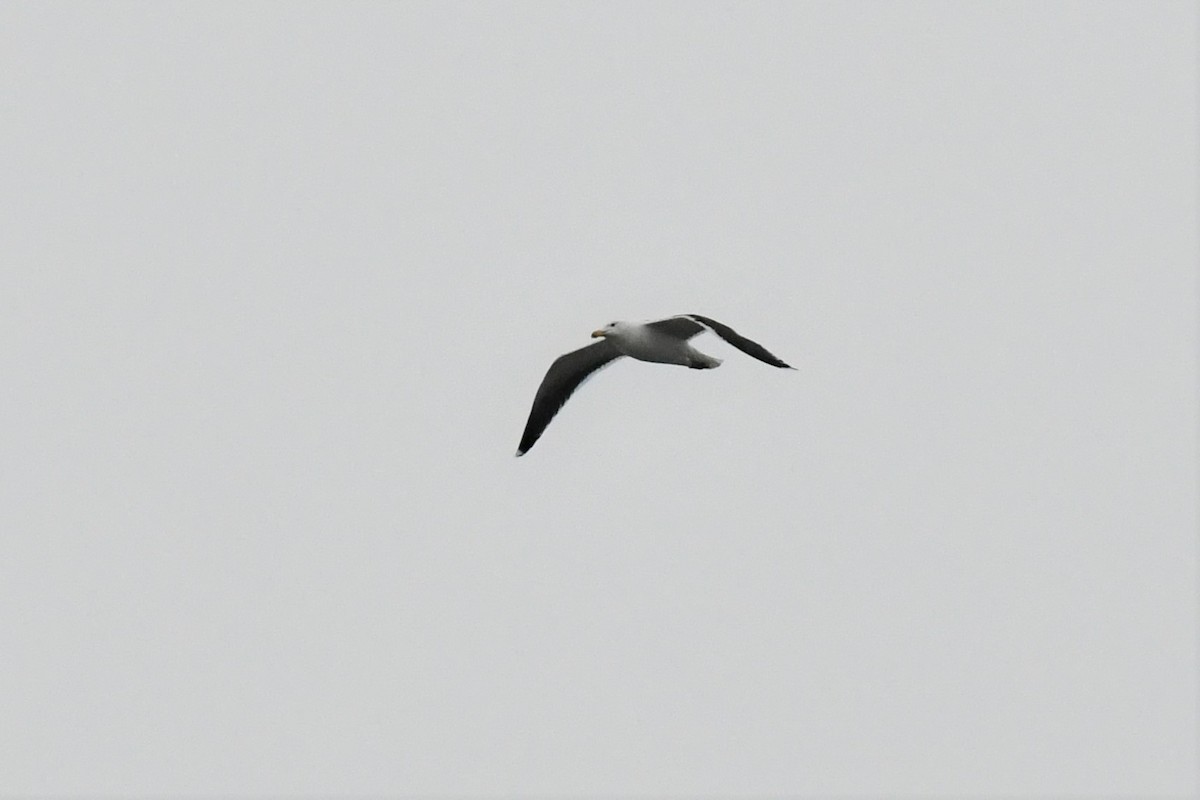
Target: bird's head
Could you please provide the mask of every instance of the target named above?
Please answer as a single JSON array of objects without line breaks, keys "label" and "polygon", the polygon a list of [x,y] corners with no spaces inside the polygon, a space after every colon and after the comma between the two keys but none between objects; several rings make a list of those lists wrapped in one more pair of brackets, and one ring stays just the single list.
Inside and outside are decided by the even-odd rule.
[{"label": "bird's head", "polygon": [[614,321],[590,333],[592,338],[601,338],[619,334],[625,323]]}]

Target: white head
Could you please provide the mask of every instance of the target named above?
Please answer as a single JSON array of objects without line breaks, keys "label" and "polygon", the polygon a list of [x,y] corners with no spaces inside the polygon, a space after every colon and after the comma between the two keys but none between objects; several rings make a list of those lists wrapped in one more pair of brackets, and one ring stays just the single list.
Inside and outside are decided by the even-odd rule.
[{"label": "white head", "polygon": [[614,336],[619,337],[624,331],[628,324],[621,321],[614,321],[592,332],[590,337],[594,338]]}]

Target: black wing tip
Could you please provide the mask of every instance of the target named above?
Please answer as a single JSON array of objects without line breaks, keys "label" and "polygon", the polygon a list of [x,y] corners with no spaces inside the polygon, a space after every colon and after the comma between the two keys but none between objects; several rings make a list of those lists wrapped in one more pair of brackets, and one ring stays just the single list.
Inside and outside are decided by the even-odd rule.
[{"label": "black wing tip", "polygon": [[[772,354],[770,354],[774,361],[765,362],[778,368],[791,370],[795,371],[797,368],[785,362]],[[769,351],[767,351],[769,355]]]}]

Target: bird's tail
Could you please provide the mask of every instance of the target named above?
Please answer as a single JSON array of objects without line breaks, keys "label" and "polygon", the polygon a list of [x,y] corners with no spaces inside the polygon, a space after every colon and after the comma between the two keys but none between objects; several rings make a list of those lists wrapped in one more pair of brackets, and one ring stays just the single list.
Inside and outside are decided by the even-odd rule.
[{"label": "bird's tail", "polygon": [[712,369],[721,365],[723,360],[706,354],[696,352],[692,357],[688,364],[689,368],[696,369]]}]

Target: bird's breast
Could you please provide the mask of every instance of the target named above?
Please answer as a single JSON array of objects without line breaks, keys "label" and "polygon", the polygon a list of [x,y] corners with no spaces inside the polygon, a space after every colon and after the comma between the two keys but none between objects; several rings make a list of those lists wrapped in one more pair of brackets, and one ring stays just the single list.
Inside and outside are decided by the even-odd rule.
[{"label": "bird's breast", "polygon": [[687,342],[667,336],[659,336],[650,331],[631,331],[617,339],[611,339],[621,353],[635,359],[650,362],[686,365],[690,363]]}]

